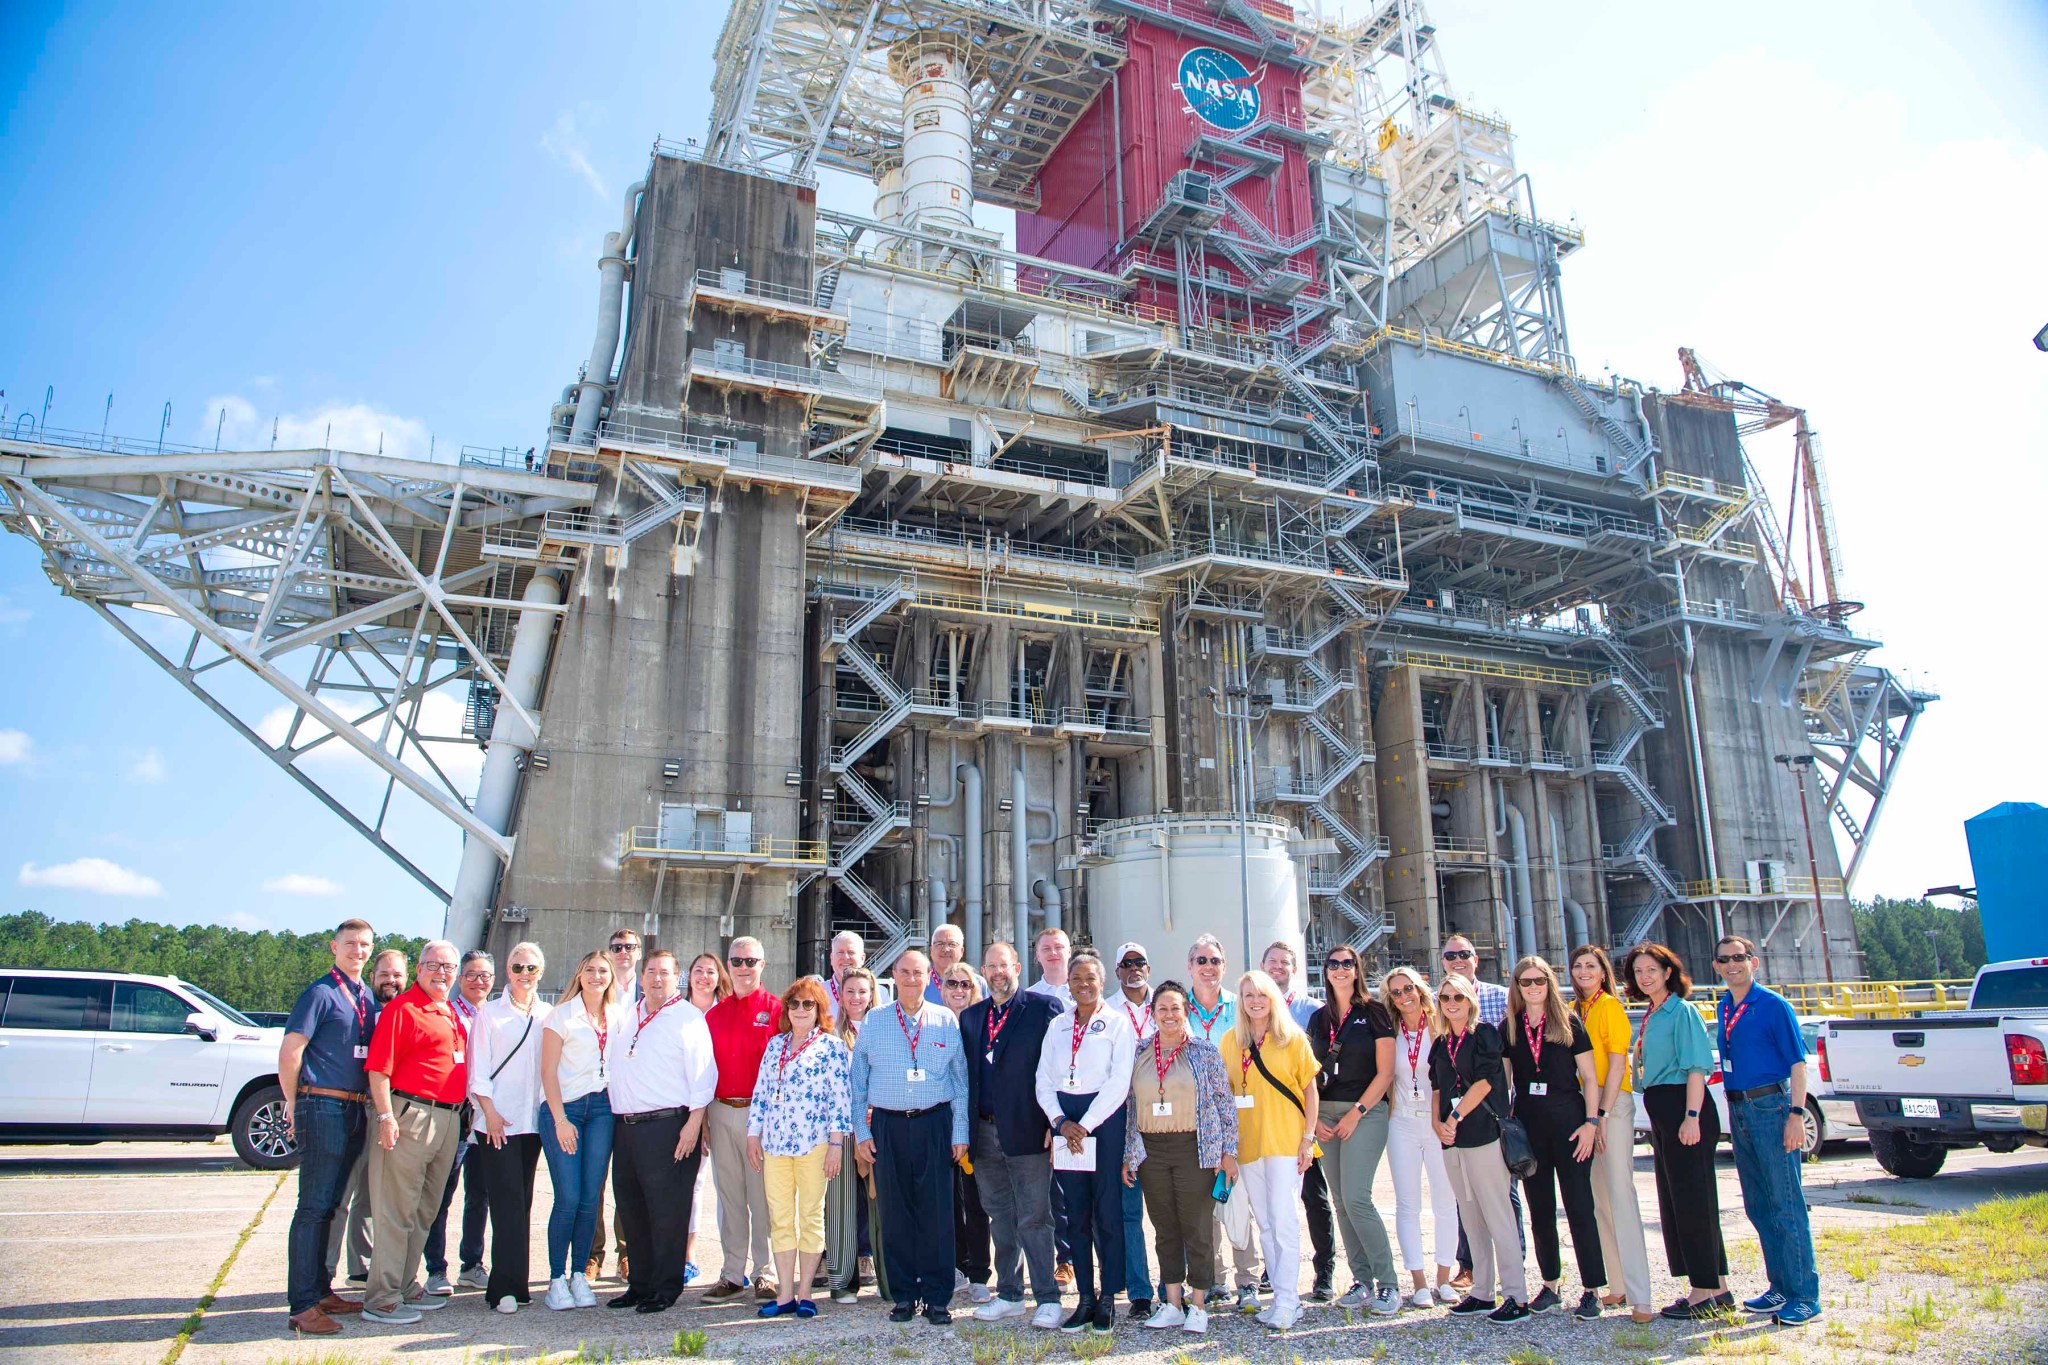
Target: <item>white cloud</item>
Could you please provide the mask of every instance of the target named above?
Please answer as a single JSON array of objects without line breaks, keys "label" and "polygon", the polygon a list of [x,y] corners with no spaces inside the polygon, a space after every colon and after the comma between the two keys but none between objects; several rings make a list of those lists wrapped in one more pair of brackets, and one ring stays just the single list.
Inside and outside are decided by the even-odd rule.
[{"label": "white cloud", "polygon": [[34,746],[32,737],[22,731],[11,729],[0,729],[0,766],[11,765],[26,765],[34,759]]},{"label": "white cloud", "polygon": [[341,894],[344,888],[334,881],[315,875],[299,873],[292,873],[269,879],[262,883],[261,890],[271,894],[316,897],[329,897]]},{"label": "white cloud", "polygon": [[307,412],[264,411],[242,396],[232,394],[209,397],[203,410],[204,442],[211,444],[217,424],[222,449],[271,449],[274,435],[276,449],[332,449],[386,455],[424,459],[432,449],[431,433],[424,423],[359,402],[332,402]]},{"label": "white cloud", "polygon": [[229,912],[221,917],[217,922],[227,927],[253,932],[258,932],[270,929],[272,924],[260,917],[244,912]]},{"label": "white cloud", "polygon": [[165,781],[168,776],[168,768],[160,752],[152,748],[143,752],[133,760],[126,772],[127,781],[139,784],[156,784]]},{"label": "white cloud", "polygon": [[[465,705],[456,693],[445,689],[428,694],[422,701],[417,724],[421,734],[438,737],[442,742],[429,742],[428,749],[435,763],[464,797],[474,793],[481,771],[484,751],[467,738],[460,738]],[[299,761],[304,764],[371,771],[369,759],[337,737],[328,739]],[[286,704],[268,711],[253,726],[260,738],[272,746],[284,744],[296,709]],[[292,734],[293,747],[301,749],[328,732],[325,726],[308,719]],[[360,700],[326,699],[343,716],[369,711],[370,703]],[[418,745],[406,744],[405,759],[409,766],[431,777],[433,772],[424,762]],[[398,731],[394,728],[391,746],[398,744]]]},{"label": "white cloud", "polygon": [[560,112],[552,128],[539,140],[539,147],[558,163],[580,176],[598,198],[607,200],[610,196],[603,180],[590,161],[582,123],[601,121],[601,112],[588,103]]},{"label": "white cloud", "polygon": [[17,877],[21,886],[83,891],[103,895],[135,897],[156,897],[164,894],[162,885],[155,879],[102,858],[86,857],[44,868],[32,863],[24,863]]}]

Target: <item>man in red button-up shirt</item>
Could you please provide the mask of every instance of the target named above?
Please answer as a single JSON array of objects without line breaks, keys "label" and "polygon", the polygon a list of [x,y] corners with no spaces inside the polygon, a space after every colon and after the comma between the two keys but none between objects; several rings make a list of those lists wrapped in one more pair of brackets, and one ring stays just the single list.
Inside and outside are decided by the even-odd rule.
[{"label": "man in red button-up shirt", "polygon": [[[720,1279],[705,1295],[717,1302],[737,1296],[751,1273],[758,1299],[776,1299],[777,1289],[768,1243],[768,1208],[763,1172],[750,1163],[747,1144],[749,1106],[767,1043],[780,1030],[780,997],[761,986],[764,951],[758,939],[743,937],[732,940],[727,961],[735,992],[706,1012],[717,1070],[715,1101],[710,1107],[706,1129],[712,1155],[723,1263]],[[808,1287],[797,1286],[799,1298]]]},{"label": "man in red button-up shirt", "polygon": [[366,1064],[373,1130],[368,1176],[374,1227],[373,1250],[362,1315],[370,1321],[403,1324],[420,1322],[422,1310],[442,1308],[448,1300],[428,1297],[413,1288],[428,1232],[437,1214],[461,1138],[460,1109],[468,1089],[464,1034],[449,998],[460,956],[452,943],[436,940],[423,949],[416,983],[382,1008]]}]

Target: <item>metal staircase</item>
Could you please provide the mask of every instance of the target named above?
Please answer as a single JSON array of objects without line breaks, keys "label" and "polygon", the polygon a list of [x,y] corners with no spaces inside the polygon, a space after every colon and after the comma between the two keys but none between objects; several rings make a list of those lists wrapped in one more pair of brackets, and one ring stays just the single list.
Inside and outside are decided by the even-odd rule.
[{"label": "metal staircase", "polygon": [[908,802],[887,800],[876,791],[850,767],[837,772],[837,790],[849,796],[868,818],[852,838],[843,843],[834,841],[828,853],[827,875],[836,878],[846,876],[857,862],[890,835],[909,826],[911,822],[911,809]]},{"label": "metal staircase", "polygon": [[1624,458],[1621,468],[1613,472],[1623,475],[1632,473],[1656,452],[1655,447],[1608,416],[1602,407],[1595,402],[1573,375],[1559,371],[1552,377],[1570,403],[1616,447],[1623,452]]}]

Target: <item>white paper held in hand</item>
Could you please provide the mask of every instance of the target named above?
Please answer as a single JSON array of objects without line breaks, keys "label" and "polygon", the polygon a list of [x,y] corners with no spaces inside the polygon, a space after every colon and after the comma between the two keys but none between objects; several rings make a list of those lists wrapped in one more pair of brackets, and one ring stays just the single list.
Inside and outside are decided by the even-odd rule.
[{"label": "white paper held in hand", "polygon": [[1066,1139],[1055,1134],[1053,1146],[1053,1167],[1055,1171],[1093,1172],[1096,1166],[1096,1137],[1092,1135],[1085,1137],[1080,1145],[1082,1149],[1078,1154],[1071,1151]]}]

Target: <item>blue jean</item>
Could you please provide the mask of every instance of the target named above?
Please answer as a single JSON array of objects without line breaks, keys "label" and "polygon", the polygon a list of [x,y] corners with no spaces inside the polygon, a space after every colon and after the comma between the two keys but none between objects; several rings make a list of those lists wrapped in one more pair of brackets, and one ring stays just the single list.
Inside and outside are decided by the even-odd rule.
[{"label": "blue jean", "polygon": [[1162,1291],[1157,1293],[1151,1280],[1145,1239],[1143,1194],[1140,1185],[1134,1184],[1123,1187],[1121,1196],[1125,1241],[1126,1297],[1133,1301],[1164,1296]]},{"label": "blue jean", "polygon": [[318,1305],[331,1291],[331,1266],[326,1253],[333,1219],[365,1143],[366,1109],[363,1103],[318,1096],[299,1096],[294,1103],[294,1124],[299,1147],[298,1196],[288,1233],[288,1306],[294,1316]]},{"label": "blue jean", "polygon": [[597,1226],[600,1204],[614,1140],[614,1120],[606,1091],[601,1089],[563,1104],[563,1116],[576,1131],[577,1152],[565,1154],[557,1140],[552,1115],[544,1108],[539,1117],[542,1146],[554,1192],[554,1203],[548,1220],[547,1237],[551,1280],[564,1277],[572,1267],[580,1272],[588,1261]]},{"label": "blue jean", "polygon": [[1784,1296],[1789,1304],[1818,1305],[1819,1284],[1801,1175],[1802,1153],[1784,1150],[1784,1135],[1791,1109],[1789,1093],[1780,1093],[1757,1098],[1729,1100],[1729,1117],[1736,1164],[1746,1212],[1758,1234],[1770,1288]]},{"label": "blue jean", "polygon": [[427,1235],[423,1252],[424,1265],[427,1275],[447,1274],[446,1229],[455,1191],[459,1183],[464,1191],[464,1205],[458,1249],[460,1269],[480,1267],[484,1259],[484,1243],[488,1206],[482,1165],[468,1160],[474,1149],[473,1139],[465,1138],[452,1167],[437,1216]]}]

